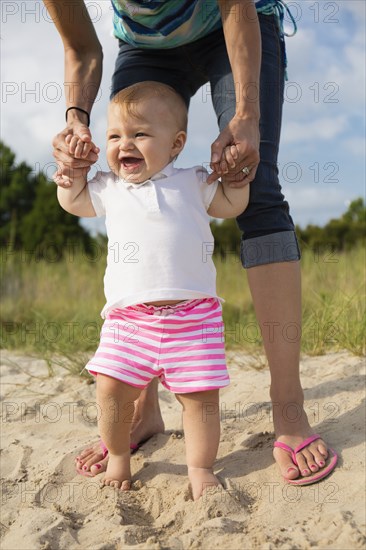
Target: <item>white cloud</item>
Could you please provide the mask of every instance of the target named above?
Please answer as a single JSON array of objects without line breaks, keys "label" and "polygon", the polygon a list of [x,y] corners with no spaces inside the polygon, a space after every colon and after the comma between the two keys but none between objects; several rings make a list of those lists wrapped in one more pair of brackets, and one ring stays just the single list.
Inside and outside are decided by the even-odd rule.
[{"label": "white cloud", "polygon": [[350,137],[350,138],[342,140],[341,145],[345,150],[361,160],[365,158],[366,142],[364,138]]},{"label": "white cloud", "polygon": [[[321,24],[299,28],[295,37],[286,39],[289,81],[286,86],[285,107],[285,112],[293,118],[307,118],[313,114],[317,116],[319,110],[326,112],[345,111],[349,115],[355,114],[359,116],[364,111],[365,73],[364,55],[365,45],[364,25],[358,20],[355,29],[344,28],[348,36],[347,42],[334,46],[335,36],[334,25]],[[326,43],[324,37],[328,34],[333,42]],[[298,101],[292,103],[293,98],[299,98]],[[339,17],[344,13],[341,9]]]},{"label": "white cloud", "polygon": [[364,23],[366,20],[366,5],[364,1],[362,0],[343,0],[342,4],[344,9],[352,13],[356,20]]},{"label": "white cloud", "polygon": [[289,186],[286,189],[285,195],[291,207],[291,214],[295,223],[303,227],[309,224],[323,225],[331,218],[339,217],[346,209],[347,200],[351,200],[355,197],[350,196],[346,190],[326,186],[322,188],[314,185],[312,187],[302,188],[296,187],[296,189]]},{"label": "white cloud", "polygon": [[282,143],[291,143],[307,141],[316,142],[326,140],[332,140],[344,132],[348,128],[348,123],[346,115],[340,115],[334,118],[318,118],[314,120],[298,122],[289,121],[284,127],[282,134]]}]

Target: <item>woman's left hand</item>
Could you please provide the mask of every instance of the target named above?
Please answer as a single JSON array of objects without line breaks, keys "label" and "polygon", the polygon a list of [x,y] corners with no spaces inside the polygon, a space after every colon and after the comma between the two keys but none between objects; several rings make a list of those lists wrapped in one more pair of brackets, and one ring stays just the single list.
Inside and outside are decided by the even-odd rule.
[{"label": "woman's left hand", "polygon": [[[259,145],[260,139],[258,119],[249,117],[245,118],[234,116],[211,146],[211,161],[210,166],[213,171],[207,179],[207,183],[212,183],[217,179],[222,177],[229,186],[235,188],[243,187],[252,181],[255,177],[260,158],[259,155]],[[224,153],[229,146],[235,146],[237,153],[237,159],[234,154],[229,157]]]}]

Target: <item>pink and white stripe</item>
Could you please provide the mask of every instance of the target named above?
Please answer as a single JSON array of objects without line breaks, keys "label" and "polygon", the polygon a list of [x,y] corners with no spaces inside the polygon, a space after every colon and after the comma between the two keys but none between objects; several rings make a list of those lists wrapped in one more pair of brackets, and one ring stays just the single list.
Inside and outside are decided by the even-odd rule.
[{"label": "pink and white stripe", "polygon": [[100,344],[95,355],[86,366],[87,370],[96,376],[98,373],[107,375],[143,390],[154,377],[158,377],[165,387],[175,393],[187,393],[221,388],[229,384],[229,378],[226,366],[224,343],[224,329],[221,302],[215,298],[205,298],[185,301],[172,306],[154,306],[142,304],[114,310],[109,313],[102,327]]}]

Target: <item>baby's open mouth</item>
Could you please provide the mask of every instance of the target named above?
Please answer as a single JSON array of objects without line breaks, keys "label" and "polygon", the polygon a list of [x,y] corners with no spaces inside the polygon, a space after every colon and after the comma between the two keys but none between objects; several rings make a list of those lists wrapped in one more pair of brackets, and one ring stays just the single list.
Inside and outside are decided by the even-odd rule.
[{"label": "baby's open mouth", "polygon": [[142,158],[132,157],[122,157],[120,160],[123,169],[128,170],[135,170],[133,169],[139,168],[143,161],[143,159]]}]

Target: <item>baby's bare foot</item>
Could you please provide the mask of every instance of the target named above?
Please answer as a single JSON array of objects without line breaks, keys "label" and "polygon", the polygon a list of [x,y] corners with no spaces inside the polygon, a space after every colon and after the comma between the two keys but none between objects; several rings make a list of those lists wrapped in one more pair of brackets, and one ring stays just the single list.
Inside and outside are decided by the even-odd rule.
[{"label": "baby's bare foot", "polygon": [[191,485],[193,500],[198,500],[202,495],[205,489],[209,487],[215,487],[221,485],[217,477],[213,474],[212,469],[200,468],[192,467],[188,467],[188,474]]},{"label": "baby's bare foot", "polygon": [[113,455],[109,452],[109,459],[105,476],[102,482],[102,486],[110,486],[114,488],[120,489],[123,491],[130,490],[131,486],[130,456],[130,451],[121,455]]}]

